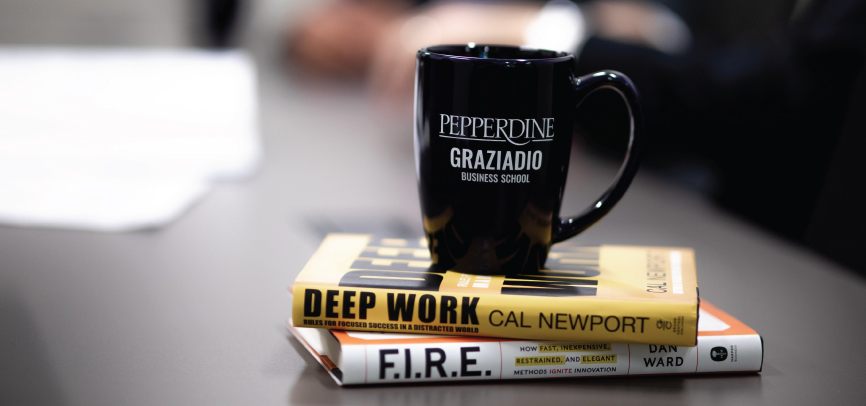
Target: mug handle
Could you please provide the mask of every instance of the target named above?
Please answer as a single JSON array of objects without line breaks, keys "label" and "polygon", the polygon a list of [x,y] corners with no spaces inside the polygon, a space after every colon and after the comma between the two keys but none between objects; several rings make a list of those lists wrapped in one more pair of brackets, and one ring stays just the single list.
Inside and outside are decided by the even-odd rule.
[{"label": "mug handle", "polygon": [[629,111],[630,123],[630,131],[629,142],[624,161],[611,185],[596,202],[576,217],[558,219],[558,224],[554,230],[552,243],[561,242],[582,232],[597,222],[609,212],[625,193],[638,170],[644,142],[643,117],[637,90],[631,80],[622,73],[614,71],[601,71],[574,79],[574,90],[576,94],[576,108],[591,94],[597,90],[607,88],[614,90],[623,98]]}]

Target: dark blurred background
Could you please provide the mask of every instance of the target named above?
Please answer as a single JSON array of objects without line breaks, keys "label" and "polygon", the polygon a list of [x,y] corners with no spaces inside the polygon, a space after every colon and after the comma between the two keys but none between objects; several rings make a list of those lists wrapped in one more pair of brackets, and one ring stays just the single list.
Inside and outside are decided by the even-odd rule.
[{"label": "dark blurred background", "polygon": [[[862,272],[866,269],[866,239],[861,231],[866,225],[862,187],[866,170],[859,156],[866,133],[861,118],[866,109],[866,71],[864,67],[866,36],[866,7],[863,2],[847,0],[790,1],[786,0],[705,2],[681,0],[638,1],[603,0],[578,2],[583,28],[578,45],[567,45],[578,57],[578,75],[605,69],[621,70],[633,79],[642,94],[649,138],[645,166],[712,198],[716,203],[780,236],[809,247]],[[380,100],[407,100],[409,85],[409,51],[393,57],[401,46],[411,50],[430,42],[520,43],[519,31],[532,31],[532,14],[563,2],[488,2],[457,5],[452,3],[377,1],[346,1],[324,6],[322,14],[313,14],[289,35],[288,49],[296,64],[318,75],[366,80]],[[615,93],[599,93],[578,108],[577,126],[579,143],[599,153],[616,157],[624,151],[627,131],[626,112]],[[372,62],[365,59],[368,53],[357,54],[366,39],[361,39],[344,52],[360,61],[357,68],[347,72],[317,61],[323,44],[346,43],[327,39],[340,36],[339,29],[326,29],[330,26],[393,26],[373,29]],[[335,17],[334,7],[352,10],[350,18]],[[328,47],[328,57],[342,50]],[[391,42],[377,38],[400,38]]]}]

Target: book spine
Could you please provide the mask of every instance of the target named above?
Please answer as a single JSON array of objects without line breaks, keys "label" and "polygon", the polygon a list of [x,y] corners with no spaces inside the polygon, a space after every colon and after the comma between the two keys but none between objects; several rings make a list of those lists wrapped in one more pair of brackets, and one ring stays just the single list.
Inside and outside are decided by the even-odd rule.
[{"label": "book spine", "polygon": [[724,372],[759,372],[762,366],[763,348],[760,336],[753,335],[700,337],[696,347],[684,347],[668,345],[614,344],[590,344],[523,341],[456,343],[374,344],[343,346],[343,384],[347,385],[514,379],[564,378],[607,376],[713,373]]},{"label": "book spine", "polygon": [[295,326],[346,330],[436,334],[546,340],[608,342],[694,346],[696,342],[698,308],[696,303],[639,301],[604,299],[594,299],[563,301],[554,297],[524,296],[517,299],[505,295],[483,294],[465,294],[448,292],[350,288],[334,286],[296,285],[293,297],[293,318]]}]

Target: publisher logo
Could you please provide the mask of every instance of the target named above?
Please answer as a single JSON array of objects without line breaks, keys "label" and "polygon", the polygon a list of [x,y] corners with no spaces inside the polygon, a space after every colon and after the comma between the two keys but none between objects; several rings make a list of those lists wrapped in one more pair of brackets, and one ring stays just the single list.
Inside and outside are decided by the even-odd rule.
[{"label": "publisher logo", "polygon": [[723,347],[715,347],[711,349],[710,357],[711,356],[712,361],[723,361],[727,359],[728,353],[727,349]]}]

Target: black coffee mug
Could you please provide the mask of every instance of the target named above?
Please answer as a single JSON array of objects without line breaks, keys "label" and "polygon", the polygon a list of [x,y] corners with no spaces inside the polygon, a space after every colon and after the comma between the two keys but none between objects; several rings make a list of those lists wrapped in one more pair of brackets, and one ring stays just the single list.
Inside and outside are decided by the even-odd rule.
[{"label": "black coffee mug", "polygon": [[[462,272],[480,274],[512,274],[536,272],[544,266],[551,244],[565,240],[585,230],[606,215],[624,194],[638,170],[643,140],[643,120],[637,92],[631,80],[617,71],[603,71],[576,78],[574,73],[575,57],[570,53],[505,46],[470,45],[436,46],[422,49],[417,53],[415,115],[416,167],[424,226],[434,266]],[[630,140],[625,160],[609,189],[584,212],[574,218],[559,218],[570,155],[575,108],[590,94],[603,87],[619,92],[628,106],[631,123]]]}]

